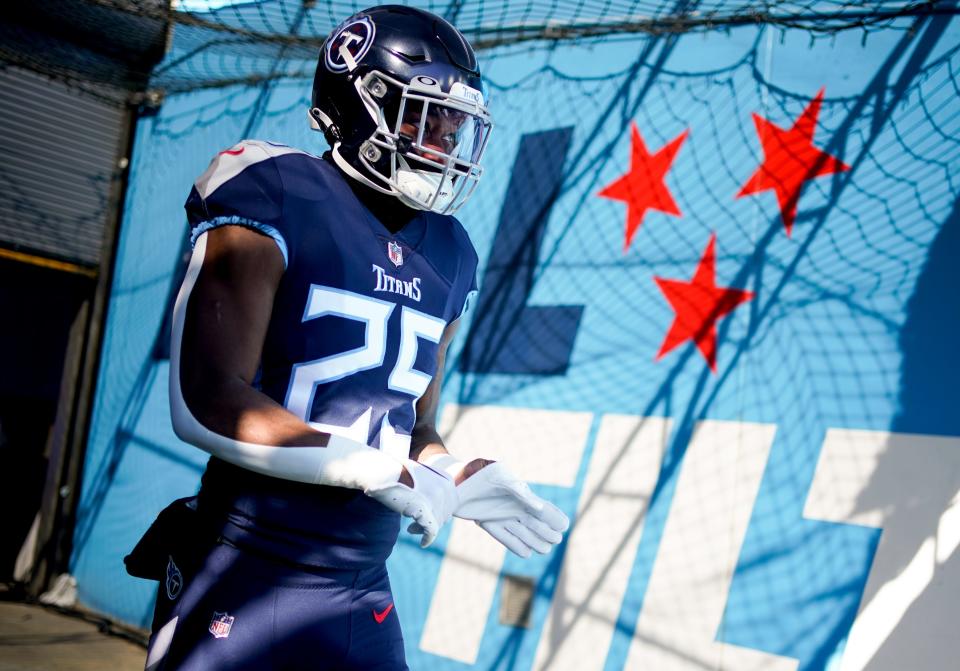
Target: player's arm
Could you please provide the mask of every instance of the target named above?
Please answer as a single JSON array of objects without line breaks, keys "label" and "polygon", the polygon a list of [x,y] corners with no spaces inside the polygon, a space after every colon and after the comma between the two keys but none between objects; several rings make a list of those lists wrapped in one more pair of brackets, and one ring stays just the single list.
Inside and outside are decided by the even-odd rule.
[{"label": "player's arm", "polygon": [[358,442],[320,432],[252,386],[273,308],[273,301],[284,270],[284,259],[273,239],[245,227],[229,225],[213,229],[199,236],[175,307],[171,348],[170,396],[173,425],[179,437],[235,465],[270,476],[309,483],[360,489],[390,508],[413,518],[427,530],[423,540],[428,545],[452,510],[453,485],[412,461],[403,462]]},{"label": "player's arm", "polygon": [[326,447],[330,435],[315,430],[251,385],[258,367],[277,288],[284,271],[283,258],[272,239],[242,226],[222,226],[207,233],[202,264],[187,303],[180,348],[179,379],[184,401],[196,419],[209,430],[226,437],[245,442],[272,445]]},{"label": "player's arm", "polygon": [[[569,522],[564,513],[551,503],[535,495],[526,483],[513,475],[503,464],[480,458],[465,463],[449,454],[436,428],[436,418],[443,378],[447,350],[458,328],[459,320],[454,320],[445,330],[438,347],[436,372],[427,389],[416,405],[417,418],[411,438],[411,458],[432,468],[444,472],[455,481],[457,493],[455,516],[474,521],[498,541],[517,555],[527,557],[534,551],[544,554],[562,540],[562,532],[568,528]],[[411,525],[411,532],[418,533],[417,525]]]},{"label": "player's arm", "polygon": [[[436,428],[438,408],[444,373],[446,354],[450,344],[459,329],[459,318],[446,326],[439,343],[437,354],[436,372],[426,390],[416,404],[416,421],[412,432],[410,458],[422,463],[435,463],[442,457],[449,454]],[[492,462],[484,459],[476,459],[466,464],[458,463],[457,470],[445,469],[458,485],[467,477]],[[443,460],[452,465],[453,460]]]}]

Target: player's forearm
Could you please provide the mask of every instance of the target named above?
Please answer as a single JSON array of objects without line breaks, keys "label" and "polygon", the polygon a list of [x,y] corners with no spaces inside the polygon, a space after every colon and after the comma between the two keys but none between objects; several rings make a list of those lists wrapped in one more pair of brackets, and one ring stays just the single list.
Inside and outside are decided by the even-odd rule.
[{"label": "player's forearm", "polygon": [[[273,301],[255,287],[246,286],[243,279],[256,275],[258,264],[253,262],[248,272],[226,272],[222,278],[215,272],[207,276],[208,282],[197,282],[207,263],[205,255],[209,233],[199,236],[175,307],[171,340],[169,395],[173,427],[179,438],[239,467],[273,477],[307,483],[351,488],[366,491],[395,483],[403,471],[403,463],[358,441],[332,437],[314,431],[305,423],[250,386]],[[196,329],[185,329],[185,314],[195,286],[199,296]],[[233,258],[236,245],[219,250],[223,256]],[[255,334],[244,338],[231,338],[245,329]],[[255,243],[257,235],[250,233],[245,239]],[[234,284],[233,300],[227,287]],[[273,259],[282,266],[283,259]]]},{"label": "player's forearm", "polygon": [[459,323],[456,319],[445,328],[437,353],[436,373],[427,388],[416,403],[416,421],[411,434],[410,458],[422,462],[429,457],[449,454],[436,428],[437,414],[439,404],[447,349],[456,333]]},{"label": "player's forearm", "polygon": [[186,405],[197,420],[207,429],[231,439],[264,445],[287,446],[326,446],[330,435],[315,430],[274,400],[251,386],[239,377],[217,379],[209,375],[200,389],[184,390]]},{"label": "player's forearm", "polygon": [[315,431],[283,408],[251,387],[241,378],[224,381],[207,397],[219,400],[199,404],[208,423],[200,422],[185,401],[177,373],[179,366],[179,350],[175,346],[171,357],[170,402],[174,429],[181,439],[239,467],[272,477],[311,484],[335,486],[361,490],[390,509],[413,518],[423,533],[422,545],[428,546],[455,508],[456,496],[453,484],[441,474],[410,461],[401,461],[383,452],[356,441]]},{"label": "player's forearm", "polygon": [[[202,423],[185,401],[176,376],[172,373],[170,395],[173,428],[181,439],[217,457],[242,468],[273,477],[312,484],[337,486],[368,491],[395,483],[403,472],[403,463],[362,443],[317,432],[252,388],[225,389],[220,401],[203,405],[209,424]],[[276,420],[277,426],[268,426]],[[175,355],[171,362],[178,363]]]},{"label": "player's forearm", "polygon": [[416,425],[412,432],[411,439],[410,458],[422,462],[428,457],[440,454],[447,454],[447,450],[434,426]]}]

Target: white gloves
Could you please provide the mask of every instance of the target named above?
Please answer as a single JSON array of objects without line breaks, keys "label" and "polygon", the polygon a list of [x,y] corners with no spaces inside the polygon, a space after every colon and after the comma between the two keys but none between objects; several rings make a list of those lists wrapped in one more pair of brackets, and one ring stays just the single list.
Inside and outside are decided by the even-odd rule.
[{"label": "white gloves", "polygon": [[[528,558],[533,550],[544,555],[562,540],[562,534],[569,526],[569,520],[559,508],[534,494],[526,483],[515,476],[501,463],[495,462],[482,468],[456,487],[459,503],[453,515],[464,519],[473,520],[495,539],[520,557]],[[464,464],[448,454],[427,458],[427,464],[453,478],[462,470]],[[415,523],[408,529],[413,533],[421,532]]]},{"label": "white gloves", "polygon": [[461,503],[454,514],[458,517],[475,521],[494,538],[515,554],[524,558],[529,557],[532,550],[544,555],[562,540],[562,534],[569,526],[569,520],[559,508],[534,494],[526,483],[515,476],[501,463],[497,462],[484,467],[456,487]]},{"label": "white gloves", "polygon": [[454,487],[454,479],[466,464],[447,454],[426,458],[426,465],[410,460],[403,463],[414,479],[413,489],[398,482],[367,489],[366,493],[393,510],[414,519],[407,529],[411,534],[422,534],[421,546],[426,547],[432,543],[441,528],[452,515],[475,522],[495,539],[516,555],[526,559],[533,551],[544,555],[562,540],[562,533],[569,528],[569,520],[559,508],[533,493],[529,486],[510,472],[502,463],[496,462],[487,465]]},{"label": "white gloves", "polygon": [[422,534],[421,547],[427,547],[432,543],[441,528],[451,517],[458,504],[458,491],[451,476],[409,459],[404,461],[404,465],[415,483],[412,488],[399,482],[373,486],[366,489],[365,493],[389,508],[415,520],[409,529],[412,533]]}]

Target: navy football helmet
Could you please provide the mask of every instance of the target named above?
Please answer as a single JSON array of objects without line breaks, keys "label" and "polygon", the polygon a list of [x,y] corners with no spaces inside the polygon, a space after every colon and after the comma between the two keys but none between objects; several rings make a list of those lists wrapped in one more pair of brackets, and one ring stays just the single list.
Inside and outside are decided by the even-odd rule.
[{"label": "navy football helmet", "polygon": [[474,51],[459,31],[445,20],[424,10],[394,5],[369,8],[350,17],[334,29],[323,44],[314,79],[310,117],[312,127],[323,132],[331,145],[334,161],[348,175],[375,190],[396,196],[409,207],[446,214],[454,213],[472,194],[483,172],[479,165],[492,125],[482,91],[481,76]]}]

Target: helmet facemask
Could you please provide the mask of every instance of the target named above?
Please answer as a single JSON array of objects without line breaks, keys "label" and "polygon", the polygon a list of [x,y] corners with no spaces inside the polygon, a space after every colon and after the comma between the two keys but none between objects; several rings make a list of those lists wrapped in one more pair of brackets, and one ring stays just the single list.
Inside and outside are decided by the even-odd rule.
[{"label": "helmet facemask", "polygon": [[376,190],[394,195],[409,207],[446,214],[456,212],[471,196],[482,174],[480,163],[492,125],[481,92],[458,81],[453,82],[450,92],[445,92],[433,77],[418,75],[406,83],[375,70],[353,80],[356,90],[376,126],[373,134],[358,147],[356,160],[359,170],[341,155],[339,142],[334,144],[333,152],[336,162],[350,175]]}]

